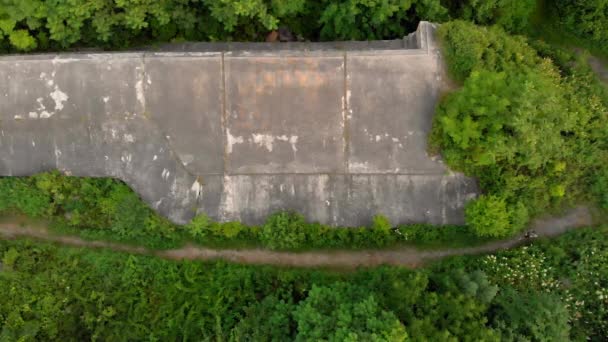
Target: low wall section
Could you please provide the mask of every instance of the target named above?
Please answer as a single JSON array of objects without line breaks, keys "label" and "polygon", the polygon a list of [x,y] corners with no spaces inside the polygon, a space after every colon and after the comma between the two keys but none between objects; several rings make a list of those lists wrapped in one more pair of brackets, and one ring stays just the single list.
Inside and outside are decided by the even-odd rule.
[{"label": "low wall section", "polygon": [[401,40],[374,42],[242,44],[186,44],[173,46],[160,52],[107,53],[10,56],[0,57],[0,176],[21,176],[54,169],[76,176],[109,176],[124,180],[155,209],[177,223],[189,220],[198,210],[216,219],[260,223],[271,212],[288,208],[304,214],[308,219],[336,225],[366,225],[375,213],[382,213],[395,222],[462,223],[464,203],[476,195],[475,181],[448,170],[440,159],[427,154],[427,140],[435,105],[448,84],[433,34],[436,26],[423,21],[416,32]]}]

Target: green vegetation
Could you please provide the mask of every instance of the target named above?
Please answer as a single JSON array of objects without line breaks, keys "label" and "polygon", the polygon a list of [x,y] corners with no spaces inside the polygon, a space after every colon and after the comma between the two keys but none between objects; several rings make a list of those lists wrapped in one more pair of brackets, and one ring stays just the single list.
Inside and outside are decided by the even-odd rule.
[{"label": "green vegetation", "polygon": [[452,258],[420,270],[386,267],[346,272],[244,266],[222,263],[178,262],[106,251],[69,248],[23,240],[0,242],[0,341],[162,340],[261,340],[286,341],[330,340],[391,341],[424,340],[438,341],[465,340],[499,341],[504,340],[554,341],[583,340],[600,341],[608,335],[608,228],[575,230],[556,240],[547,241],[490,256]]},{"label": "green vegetation", "polygon": [[[608,211],[608,92],[585,65],[586,54],[555,46],[577,45],[608,57],[608,0],[589,0],[351,0],[0,0],[0,52],[60,50],[85,47],[116,49],[172,41],[262,41],[268,32],[286,26],[299,40],[396,39],[412,31],[420,19],[446,23],[438,31],[452,77],[463,87],[445,97],[438,107],[431,142],[434,152],[441,152],[449,165],[479,179],[484,194],[466,207],[467,226],[410,225],[395,228],[383,215],[374,217],[370,227],[336,228],[306,222],[299,214],[284,212],[273,215],[260,227],[233,222],[218,223],[201,214],[184,226],[175,225],[154,213],[123,183],[112,179],[67,177],[54,172],[23,178],[0,178],[0,213],[20,212],[32,217],[52,221],[54,229],[93,239],[107,239],[159,248],[175,247],[189,241],[215,246],[261,246],[273,249],[340,248],[380,248],[410,243],[428,247],[469,245],[515,233],[538,214],[585,201]],[[346,272],[244,266],[222,263],[178,262],[106,251],[90,251],[22,240],[0,242],[0,341],[164,340],[229,341],[457,341],[604,341],[608,335],[608,226],[573,231],[553,241],[543,241],[494,255],[450,258],[419,270],[385,267]]]},{"label": "green vegetation", "polygon": [[587,43],[586,45],[592,46],[603,54],[608,55],[608,1],[604,0],[588,0],[584,1],[568,0],[554,0],[548,1],[548,5],[555,9],[554,18],[557,24],[566,32]]},{"label": "green vegetation", "polygon": [[468,223],[481,236],[506,236],[522,228],[530,218],[551,209],[578,202],[593,201],[605,207],[606,181],[608,158],[608,92],[588,67],[571,53],[553,48],[541,42],[535,42],[538,52],[522,37],[510,36],[498,27],[484,28],[460,20],[442,25],[439,31],[450,71],[456,79],[463,81],[463,87],[446,97],[438,107],[431,139],[436,150],[440,150],[449,165],[479,179],[482,188],[487,194],[470,203],[466,211]]},{"label": "green vegetation", "polygon": [[155,213],[123,182],[106,178],[84,178],[64,176],[55,171],[28,177],[0,177],[0,213],[20,212],[30,217],[50,220],[54,229],[64,233],[77,234],[86,238],[111,240],[142,245],[154,248],[169,248],[181,245],[187,241],[193,241],[200,244],[220,247],[231,246],[261,246],[273,249],[298,250],[316,248],[380,248],[403,244],[413,244],[423,247],[461,246],[484,242],[485,238],[479,238],[464,226],[435,226],[428,224],[414,224],[395,227],[382,215],[375,216],[370,227],[335,228],[317,223],[307,223],[301,215],[289,212],[280,212],[270,216],[262,226],[247,226],[237,222],[214,222],[204,215],[198,215],[189,224],[182,226],[174,224]]},{"label": "green vegetation", "polygon": [[306,39],[319,40],[354,39],[377,39],[403,36],[413,30],[421,18],[439,21],[448,18],[447,11],[438,0],[416,0],[412,1],[386,0],[379,1],[357,0],[340,1],[334,0],[183,0],[142,0],[136,1],[114,0],[3,0],[0,6],[0,46],[7,50],[31,51],[86,46],[117,48],[124,48],[143,43],[190,40],[195,41],[241,40],[252,41],[263,41],[268,32],[284,25],[296,35]]},{"label": "green vegetation", "polygon": [[529,19],[536,6],[535,1],[487,0],[446,1],[434,0],[255,0],[142,0],[135,1],[117,0],[3,0],[0,6],[0,51],[56,50],[76,47],[126,48],[139,44],[174,41],[228,41],[233,40],[262,41],[269,31],[285,26],[297,37],[308,40],[379,39],[399,38],[414,30],[419,20],[442,22],[455,18],[463,18],[481,24],[497,24],[517,33],[527,28]]}]

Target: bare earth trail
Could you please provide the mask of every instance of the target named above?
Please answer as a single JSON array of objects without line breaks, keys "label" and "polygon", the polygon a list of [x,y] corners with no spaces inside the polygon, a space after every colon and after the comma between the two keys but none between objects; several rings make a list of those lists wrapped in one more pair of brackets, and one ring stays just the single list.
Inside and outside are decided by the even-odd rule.
[{"label": "bare earth trail", "polygon": [[607,86],[608,84],[608,62],[604,61],[600,58],[593,56],[588,57],[588,62],[593,71],[596,73],[600,80],[604,82]]},{"label": "bare earth trail", "polygon": [[[522,235],[506,240],[494,242],[479,246],[467,248],[452,248],[433,250],[422,250],[412,247],[403,247],[392,250],[328,251],[288,252],[281,252],[262,249],[214,249],[190,245],[177,249],[159,251],[141,247],[101,241],[91,241],[72,236],[66,236],[54,235],[44,227],[24,227],[15,223],[0,223],[0,237],[7,239],[13,239],[21,237],[27,237],[72,246],[110,249],[116,251],[146,255],[150,255],[173,260],[199,260],[206,261],[219,259],[237,263],[248,264],[272,265],[294,267],[315,267],[350,268],[375,266],[385,264],[415,268],[428,262],[450,256],[488,253],[504,249],[511,248],[526,242]],[[569,211],[565,215],[558,218],[553,217],[535,221],[531,227],[540,237],[549,237],[556,236],[575,228],[592,225],[593,221],[590,211],[585,207],[578,207]]]}]

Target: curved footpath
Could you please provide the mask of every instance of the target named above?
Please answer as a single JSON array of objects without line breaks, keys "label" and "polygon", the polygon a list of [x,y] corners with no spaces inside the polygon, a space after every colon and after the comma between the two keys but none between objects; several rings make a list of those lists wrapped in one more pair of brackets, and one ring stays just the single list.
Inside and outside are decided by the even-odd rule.
[{"label": "curved footpath", "polygon": [[[246,264],[263,264],[293,267],[326,267],[349,268],[387,264],[414,268],[422,265],[427,262],[451,256],[487,253],[514,247],[528,241],[520,235],[507,240],[494,242],[479,246],[466,248],[452,248],[433,250],[422,250],[412,247],[403,247],[391,250],[328,251],[288,252],[283,252],[260,249],[215,249],[189,245],[182,248],[161,251],[128,245],[101,241],[90,241],[72,236],[64,236],[54,235],[45,228],[33,227],[22,227],[18,224],[6,224],[0,224],[0,237],[7,239],[13,239],[21,237],[27,237],[73,246],[110,249],[115,251],[146,255],[150,255],[173,260],[213,260],[220,259],[232,262]],[[593,224],[592,216],[589,209],[585,207],[578,207],[567,212],[564,216],[557,218],[553,217],[535,221],[531,227],[540,237],[550,237],[559,235],[569,230]]]}]

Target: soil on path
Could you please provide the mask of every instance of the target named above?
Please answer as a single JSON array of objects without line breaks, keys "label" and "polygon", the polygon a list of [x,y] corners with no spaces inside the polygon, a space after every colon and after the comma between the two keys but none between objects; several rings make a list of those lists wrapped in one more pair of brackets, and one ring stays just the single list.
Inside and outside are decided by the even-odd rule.
[{"label": "soil on path", "polygon": [[600,58],[593,56],[588,57],[588,62],[593,71],[595,72],[601,81],[608,85],[608,62],[604,61],[603,62]]},{"label": "soil on path", "polygon": [[[62,236],[51,234],[43,224],[24,227],[16,223],[0,222],[0,236],[6,239],[13,239],[21,237],[27,237],[67,245],[92,248],[103,248],[135,254],[150,255],[173,260],[201,260],[205,261],[220,259],[232,262],[246,264],[258,264],[297,267],[316,267],[349,268],[376,266],[384,264],[395,265],[413,268],[420,266],[428,262],[450,256],[488,253],[513,247],[530,241],[523,234],[506,240],[494,242],[479,246],[467,248],[451,248],[435,250],[422,250],[411,247],[403,247],[391,250],[329,251],[283,252],[260,249],[214,249],[191,245],[176,249],[159,251],[140,247],[102,241],[91,241],[72,236]],[[568,230],[590,225],[594,222],[588,207],[578,207],[571,210],[561,217],[553,217],[537,220],[531,225],[531,229],[540,237],[550,237],[560,235]]]}]

